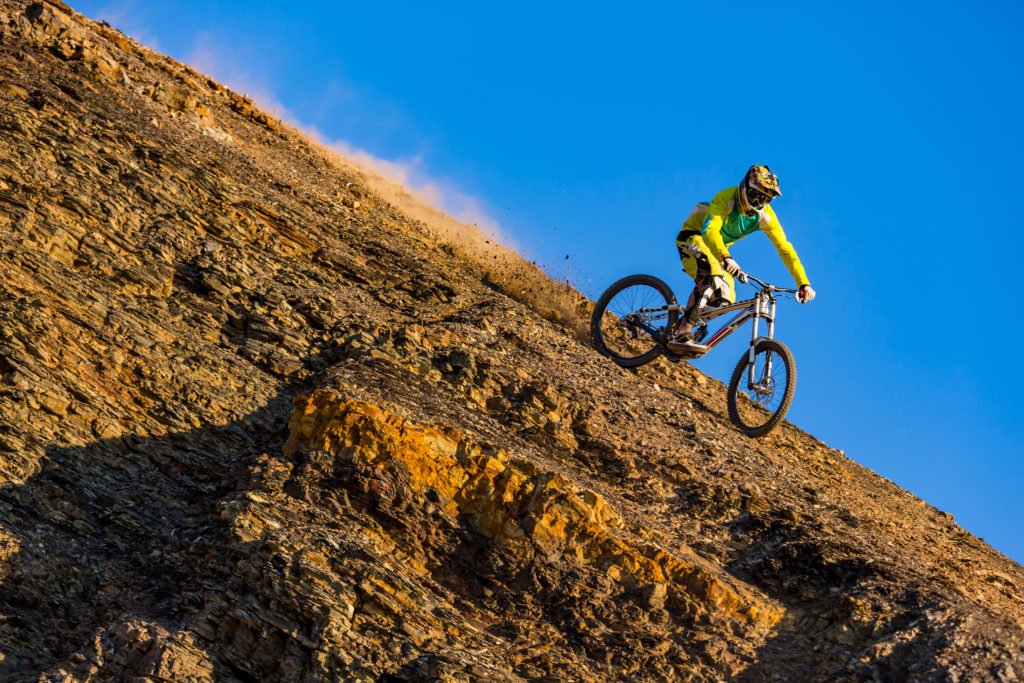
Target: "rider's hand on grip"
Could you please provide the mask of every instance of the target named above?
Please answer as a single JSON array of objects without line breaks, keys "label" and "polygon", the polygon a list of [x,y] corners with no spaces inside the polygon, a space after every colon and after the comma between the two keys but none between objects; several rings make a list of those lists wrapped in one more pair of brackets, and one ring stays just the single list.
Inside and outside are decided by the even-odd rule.
[{"label": "rider's hand on grip", "polygon": [[733,276],[736,276],[743,272],[738,263],[731,257],[728,256],[723,259],[722,265],[724,270],[729,274]]},{"label": "rider's hand on grip", "polygon": [[801,303],[807,304],[814,299],[816,294],[813,288],[809,285],[803,285],[799,288],[798,299]]}]

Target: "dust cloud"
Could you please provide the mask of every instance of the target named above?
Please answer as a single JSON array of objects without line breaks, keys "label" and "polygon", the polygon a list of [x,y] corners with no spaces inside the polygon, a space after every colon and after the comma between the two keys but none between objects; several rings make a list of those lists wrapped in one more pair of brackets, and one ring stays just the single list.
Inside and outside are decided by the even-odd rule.
[{"label": "dust cloud", "polygon": [[430,232],[424,235],[454,257],[461,258],[479,267],[484,281],[493,288],[528,306],[545,319],[561,326],[581,340],[587,339],[592,303],[568,283],[556,280],[508,246],[498,224],[485,215],[473,199],[464,195],[456,198],[472,222],[458,220],[436,206],[451,202],[451,192],[429,182],[413,183],[409,167],[401,163],[383,160],[339,142],[327,142],[315,131],[306,130],[301,133],[310,142],[326,152],[327,156],[346,171],[359,177],[370,190],[410,218],[421,222]]},{"label": "dust cloud", "polygon": [[499,224],[486,214],[479,201],[455,188],[417,173],[415,162],[386,160],[359,149],[342,140],[332,139],[314,127],[306,125],[247,73],[235,57],[204,41],[196,49],[189,61],[202,71],[214,74],[247,94],[262,109],[269,112],[310,145],[321,150],[328,159],[362,180],[366,187],[409,217],[424,223],[439,246],[454,256],[478,265],[487,284],[526,305],[546,319],[565,328],[582,340],[587,338],[592,303],[566,281],[556,280],[517,252],[509,235],[502,234]]}]

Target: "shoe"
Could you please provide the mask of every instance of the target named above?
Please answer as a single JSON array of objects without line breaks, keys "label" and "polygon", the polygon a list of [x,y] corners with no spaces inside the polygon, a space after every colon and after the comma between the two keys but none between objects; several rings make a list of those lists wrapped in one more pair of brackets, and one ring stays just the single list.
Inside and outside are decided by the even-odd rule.
[{"label": "shoe", "polygon": [[708,352],[708,347],[699,343],[693,338],[692,334],[687,334],[675,336],[666,343],[666,348],[675,353],[691,353],[702,354]]}]

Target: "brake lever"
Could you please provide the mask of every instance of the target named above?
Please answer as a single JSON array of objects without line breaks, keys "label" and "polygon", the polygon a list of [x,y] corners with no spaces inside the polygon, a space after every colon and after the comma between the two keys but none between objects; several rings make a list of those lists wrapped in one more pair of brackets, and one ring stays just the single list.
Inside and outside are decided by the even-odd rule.
[{"label": "brake lever", "polygon": [[748,284],[748,277],[746,273],[745,272],[741,272],[735,277],[743,284]]}]

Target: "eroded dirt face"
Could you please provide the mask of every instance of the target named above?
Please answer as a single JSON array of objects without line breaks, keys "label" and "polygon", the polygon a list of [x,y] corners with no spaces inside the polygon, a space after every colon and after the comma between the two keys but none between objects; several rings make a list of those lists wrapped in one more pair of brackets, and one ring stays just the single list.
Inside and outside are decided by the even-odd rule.
[{"label": "eroded dirt face", "polygon": [[0,472],[0,677],[4,680],[767,680],[1012,680],[1023,675],[1024,572],[946,516],[788,424],[759,442],[746,439],[728,426],[721,385],[688,367],[660,361],[634,374],[617,369],[580,340],[588,302],[470,229],[422,221],[383,197],[380,188],[221,85],[55,3],[0,2]]}]

